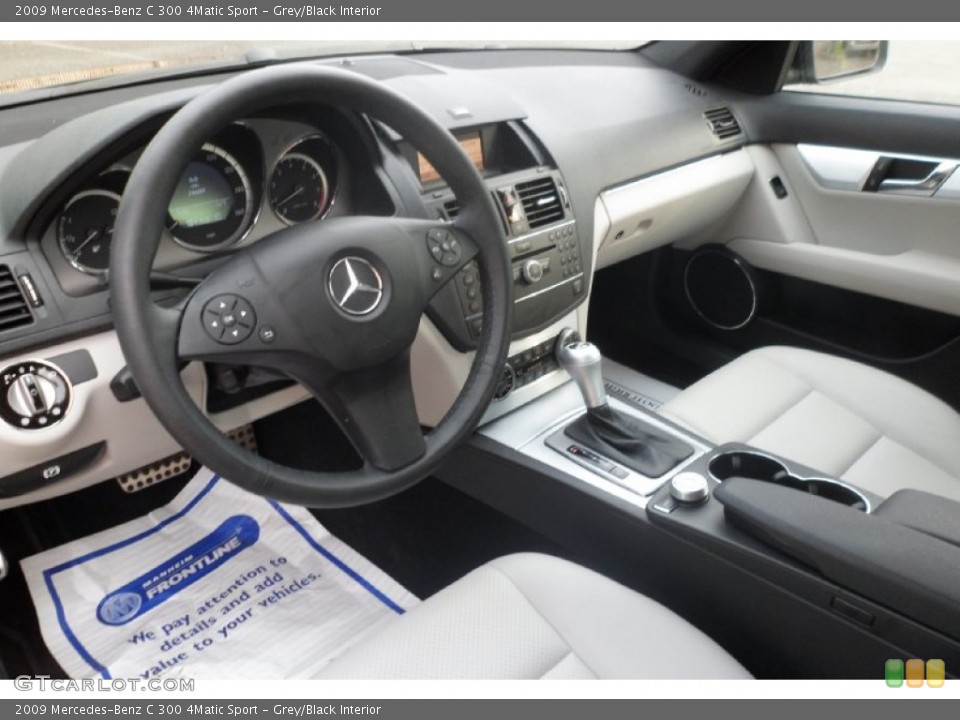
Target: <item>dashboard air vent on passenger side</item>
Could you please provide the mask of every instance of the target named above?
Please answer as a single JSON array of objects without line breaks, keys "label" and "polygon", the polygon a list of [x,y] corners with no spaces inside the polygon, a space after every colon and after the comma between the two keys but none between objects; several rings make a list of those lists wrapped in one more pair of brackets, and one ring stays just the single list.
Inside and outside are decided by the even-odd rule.
[{"label": "dashboard air vent on passenger side", "polygon": [[719,107],[704,112],[704,117],[714,135],[721,139],[727,139],[739,135],[742,131],[740,126],[730,109],[726,107]]},{"label": "dashboard air vent on passenger side", "polygon": [[515,187],[517,194],[522,204],[529,228],[533,229],[564,219],[564,211],[559,193],[552,177],[544,177],[530,181],[517,183]]},{"label": "dashboard air vent on passenger side", "polygon": [[0,332],[29,324],[33,321],[27,302],[21,291],[12,271],[5,265],[0,265]]},{"label": "dashboard air vent on passenger side", "polygon": [[447,219],[452,220],[458,216],[460,211],[460,202],[454,198],[443,203],[443,209]]}]

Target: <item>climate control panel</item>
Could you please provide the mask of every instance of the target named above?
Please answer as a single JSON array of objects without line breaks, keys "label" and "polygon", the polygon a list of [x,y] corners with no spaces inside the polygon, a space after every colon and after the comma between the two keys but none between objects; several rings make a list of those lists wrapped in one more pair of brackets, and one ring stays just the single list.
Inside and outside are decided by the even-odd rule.
[{"label": "climate control panel", "polygon": [[559,336],[548,340],[509,357],[505,366],[494,397],[498,400],[502,400],[512,392],[532,383],[559,369],[559,365],[555,355],[555,350]]}]

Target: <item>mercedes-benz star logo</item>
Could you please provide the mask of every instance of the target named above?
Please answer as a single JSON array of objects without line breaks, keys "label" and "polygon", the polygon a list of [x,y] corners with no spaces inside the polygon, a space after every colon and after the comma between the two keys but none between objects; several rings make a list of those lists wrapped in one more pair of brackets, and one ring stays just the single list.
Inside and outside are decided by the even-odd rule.
[{"label": "mercedes-benz star logo", "polygon": [[351,315],[365,315],[371,313],[380,305],[383,295],[383,283],[380,275],[371,263],[360,257],[350,256],[343,258],[336,262],[330,271],[328,282],[329,292],[337,307]]}]

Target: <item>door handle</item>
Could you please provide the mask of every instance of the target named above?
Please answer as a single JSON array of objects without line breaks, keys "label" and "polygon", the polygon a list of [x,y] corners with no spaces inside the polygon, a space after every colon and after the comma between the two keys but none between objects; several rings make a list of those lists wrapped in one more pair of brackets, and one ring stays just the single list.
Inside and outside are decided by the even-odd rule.
[{"label": "door handle", "polygon": [[878,192],[886,192],[904,194],[929,196],[934,194],[939,187],[950,177],[957,168],[957,164],[949,162],[941,162],[926,177],[916,180],[908,180],[891,178],[882,180],[878,188]]},{"label": "door handle", "polygon": [[[958,168],[958,163],[950,161],[925,161],[881,156],[875,163],[862,188],[863,191],[926,197],[932,196]],[[925,175],[921,175],[926,168],[930,169]]]}]

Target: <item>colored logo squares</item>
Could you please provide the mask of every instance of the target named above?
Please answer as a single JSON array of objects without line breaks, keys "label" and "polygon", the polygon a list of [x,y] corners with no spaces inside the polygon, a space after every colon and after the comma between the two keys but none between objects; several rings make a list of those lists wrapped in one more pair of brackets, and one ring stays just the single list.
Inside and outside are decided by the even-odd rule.
[{"label": "colored logo squares", "polygon": [[917,688],[922,687],[924,680],[924,662],[919,659],[910,659],[906,661],[905,669],[906,683],[908,687]]},{"label": "colored logo squares", "polygon": [[901,687],[904,681],[904,664],[902,660],[898,659],[888,659],[885,664],[885,678],[886,684],[890,687]]},{"label": "colored logo squares", "polygon": [[945,665],[943,660],[937,659],[927,660],[926,667],[926,679],[928,686],[935,688],[942,687],[945,681]]},{"label": "colored logo squares", "polygon": [[924,661],[920,659],[909,659],[905,662],[899,659],[888,659],[885,664],[885,681],[888,687],[901,687],[905,682],[908,687],[914,688],[923,687],[925,677],[928,686],[932,688],[938,688],[944,685],[946,673],[944,661],[939,659]]}]

